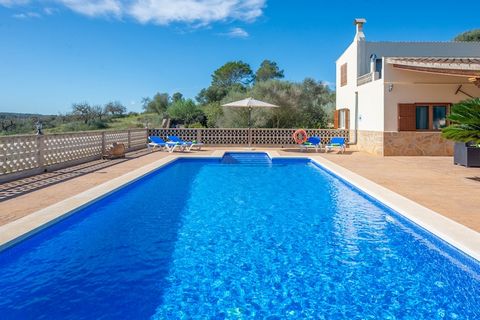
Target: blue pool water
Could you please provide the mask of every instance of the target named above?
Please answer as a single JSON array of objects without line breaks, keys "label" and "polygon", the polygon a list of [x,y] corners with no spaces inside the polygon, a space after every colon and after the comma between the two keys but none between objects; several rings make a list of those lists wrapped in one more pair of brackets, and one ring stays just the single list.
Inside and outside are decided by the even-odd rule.
[{"label": "blue pool water", "polygon": [[333,319],[480,319],[480,265],[352,188],[316,165],[302,160],[280,160],[271,162],[263,154],[254,159],[233,154],[222,160],[180,160],[79,211],[68,218],[0,253],[0,319]]}]

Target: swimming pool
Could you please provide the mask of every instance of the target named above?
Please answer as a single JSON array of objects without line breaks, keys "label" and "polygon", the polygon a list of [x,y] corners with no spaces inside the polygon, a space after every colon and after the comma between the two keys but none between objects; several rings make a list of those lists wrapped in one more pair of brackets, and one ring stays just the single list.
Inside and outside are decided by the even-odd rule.
[{"label": "swimming pool", "polygon": [[397,319],[431,319],[440,318],[477,319],[480,314],[480,274],[478,262],[459,252],[306,159],[269,159],[263,154],[232,154],[222,159],[181,159],[78,211],[73,215],[0,253],[0,319],[61,319],[124,318],[147,319],[211,318],[248,319],[252,318]]}]

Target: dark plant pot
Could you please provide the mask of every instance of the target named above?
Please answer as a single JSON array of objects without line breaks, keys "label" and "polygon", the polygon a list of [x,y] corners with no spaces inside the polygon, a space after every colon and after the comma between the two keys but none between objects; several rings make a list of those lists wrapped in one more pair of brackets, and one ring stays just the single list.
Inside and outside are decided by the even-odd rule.
[{"label": "dark plant pot", "polygon": [[456,142],[454,146],[454,164],[457,164],[468,167],[480,167],[480,148],[478,147],[471,146],[467,143],[460,142]]}]

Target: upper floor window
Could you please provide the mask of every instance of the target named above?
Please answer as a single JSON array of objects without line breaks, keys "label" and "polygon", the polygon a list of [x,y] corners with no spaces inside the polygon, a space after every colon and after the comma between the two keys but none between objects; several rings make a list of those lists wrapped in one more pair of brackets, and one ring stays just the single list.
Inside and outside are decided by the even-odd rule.
[{"label": "upper floor window", "polygon": [[347,63],[346,63],[342,65],[341,64],[341,68],[340,73],[341,73],[340,80],[340,86],[344,86],[347,85]]}]

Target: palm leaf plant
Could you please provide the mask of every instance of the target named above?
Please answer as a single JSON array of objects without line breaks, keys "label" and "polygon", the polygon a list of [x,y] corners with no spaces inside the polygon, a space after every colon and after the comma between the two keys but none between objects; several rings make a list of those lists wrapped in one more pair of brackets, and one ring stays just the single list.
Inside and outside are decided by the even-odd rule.
[{"label": "palm leaf plant", "polygon": [[443,129],[442,130],[442,136],[447,139],[461,142],[470,143],[480,147],[480,98],[474,98],[460,102],[452,106],[451,114],[447,117],[451,121],[451,125]]}]

